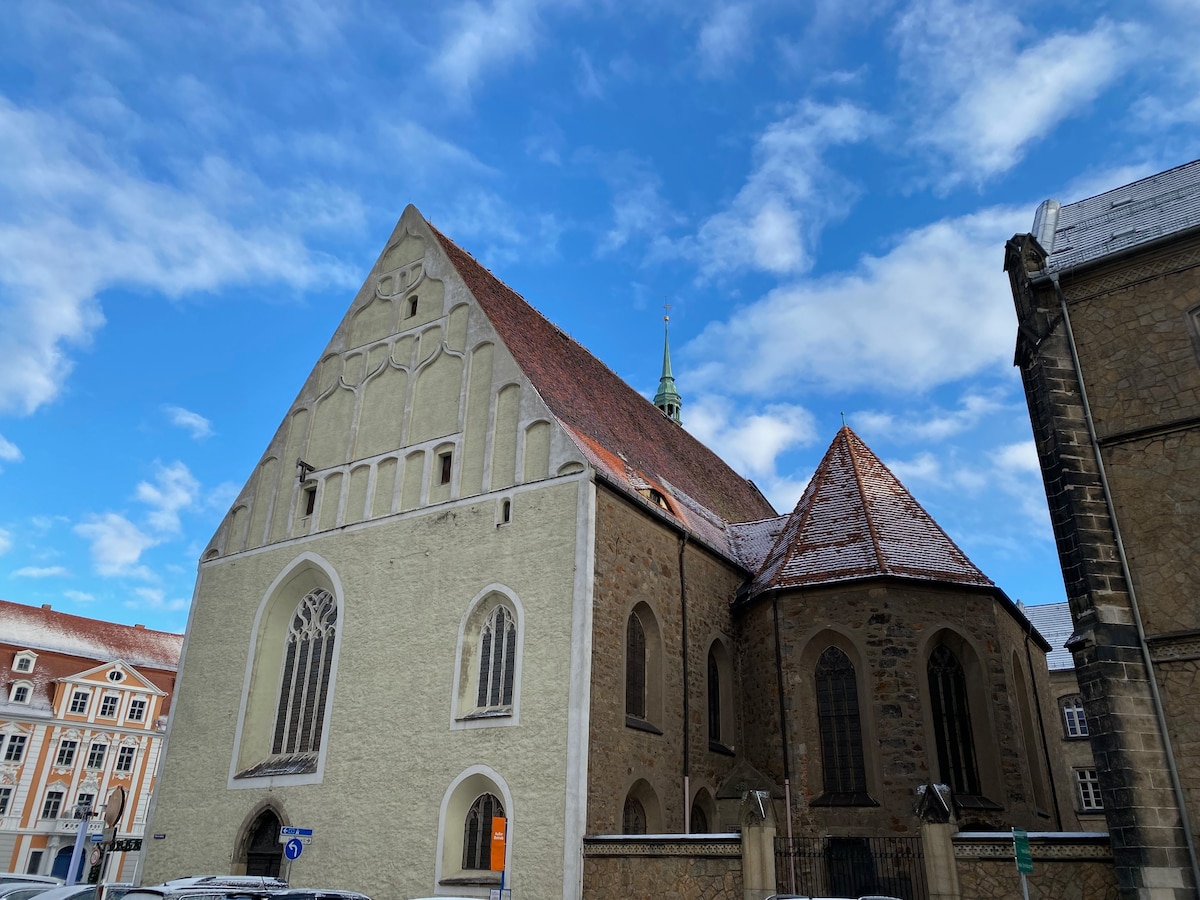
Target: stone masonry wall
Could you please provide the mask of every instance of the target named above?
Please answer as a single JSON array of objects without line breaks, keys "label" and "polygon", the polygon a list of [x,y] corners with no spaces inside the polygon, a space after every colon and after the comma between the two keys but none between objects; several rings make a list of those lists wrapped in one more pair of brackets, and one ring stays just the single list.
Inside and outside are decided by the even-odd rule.
[{"label": "stone masonry wall", "polygon": [[[643,778],[652,788],[661,811],[658,828],[670,834],[685,831],[683,780],[685,768],[690,772],[691,797],[703,788],[713,795],[737,761],[736,757],[710,751],[707,736],[707,654],[713,639],[723,639],[733,653],[729,605],[744,575],[695,544],[689,542],[682,552],[688,623],[688,755],[685,763],[683,698],[684,680],[680,563],[681,535],[632,502],[601,486],[597,490],[595,571],[593,623],[593,671],[588,796],[588,834],[615,834],[621,832],[623,803],[633,783]],[[661,734],[627,727],[625,713],[625,647],[628,616],[639,601],[650,605],[662,635],[661,717],[651,723]],[[731,673],[734,700],[742,694],[736,662]],[[741,740],[740,715],[735,701],[733,746]],[[710,829],[721,828],[721,823],[710,821]]]},{"label": "stone masonry wall", "polygon": [[[1018,236],[1009,244],[1007,261],[1019,323],[1017,351],[1076,633],[1072,649],[1089,724],[1122,897],[1146,897],[1176,888],[1179,897],[1192,896],[1190,866],[1149,682],[1113,526],[1105,500],[1099,464],[1091,442],[1058,294],[1050,283],[1034,284],[1027,275],[1043,262],[1030,236]],[[1157,627],[1190,629],[1196,578],[1197,517],[1193,498],[1198,485],[1178,476],[1195,472],[1197,419],[1197,377],[1185,309],[1194,304],[1200,251],[1194,243],[1177,251],[1157,252],[1062,279],[1090,405],[1143,614],[1151,636]],[[1179,709],[1166,711],[1170,720],[1187,720]],[[1166,440],[1180,441],[1169,455]]]},{"label": "stone masonry wall", "polygon": [[[1116,878],[1107,841],[1103,835],[1085,841],[1030,838],[1034,871],[1026,876],[1030,900],[1116,900],[1118,893]],[[968,840],[955,837],[954,848],[961,897],[973,900],[1007,900],[1022,896],[1021,880],[1015,864],[1012,841],[1008,839]]]},{"label": "stone masonry wall", "polygon": [[696,843],[691,842],[657,841],[624,842],[617,844],[590,841],[585,843],[583,900],[611,900],[615,898],[663,898],[667,900],[743,900],[741,842],[736,838]]}]

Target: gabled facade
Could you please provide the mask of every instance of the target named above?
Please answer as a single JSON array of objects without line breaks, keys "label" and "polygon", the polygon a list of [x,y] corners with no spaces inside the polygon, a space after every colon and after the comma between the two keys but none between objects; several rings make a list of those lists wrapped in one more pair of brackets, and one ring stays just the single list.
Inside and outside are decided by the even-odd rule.
[{"label": "gabled facade", "polygon": [[[181,636],[82,618],[41,608],[0,601],[0,757],[0,860],[8,871],[65,876],[78,831],[85,823],[78,810],[89,807],[98,814],[87,827],[99,837],[102,829],[99,810],[117,787],[125,789],[126,808],[118,823],[116,838],[130,847],[143,838],[182,641]],[[108,866],[108,879],[132,879],[137,857],[122,850]]]},{"label": "gabled facade", "polygon": [[1097,762],[1098,780],[1124,897],[1194,897],[1200,886],[1197,823],[1200,819],[1200,771],[1196,750],[1200,727],[1193,691],[1200,671],[1200,610],[1194,591],[1200,579],[1200,283],[1200,162],[1193,162],[1068,206],[1047,200],[1037,211],[1032,232],[1013,236],[1006,247],[1006,263],[1018,319],[1015,363],[1021,370],[1075,631],[1070,643]]},{"label": "gabled facade", "polygon": [[[811,662],[771,621],[773,607],[803,600],[785,615],[790,629],[811,629],[820,592],[885,588],[898,610],[938,611],[930,638],[953,632],[989,680],[986,690],[1029,690],[1044,674],[1043,645],[1008,600],[962,556],[925,515],[919,530],[939,538],[922,573],[876,566],[813,585],[791,585],[765,559],[799,554],[812,529],[777,515],[758,490],[679,426],[679,402],[664,345],[664,409],[657,409],[409,207],[243,490],[202,556],[153,831],[167,836],[149,845],[143,878],[151,882],[198,870],[282,874],[299,884],[321,882],[399,898],[437,894],[486,897],[502,877],[490,868],[493,822],[506,820],[505,885],[527,897],[588,895],[582,849],[585,835],[714,832],[734,828],[743,792],[785,784],[802,765],[804,719],[779,720],[779,684],[798,715],[815,707],[803,680]],[[1032,828],[1052,818],[1037,798],[1039,767],[1018,704],[992,713],[990,702],[973,696],[971,713],[987,719],[990,736],[1019,732],[1022,742],[986,761],[989,810]],[[879,828],[889,813],[910,828],[916,788],[937,776],[924,753],[902,777],[872,784]],[[904,636],[916,710],[932,642]],[[809,794],[778,792],[782,819],[816,827]],[[279,827],[314,829],[298,860],[283,859]],[[863,631],[862,694],[869,690],[867,663],[892,659]],[[830,625],[815,634],[848,634],[875,627],[871,612],[859,623]],[[903,530],[916,502],[883,519],[888,534]],[[863,752],[881,774],[891,765],[864,743]],[[774,664],[781,645],[791,670]],[[858,441],[847,429],[834,447]],[[856,442],[851,461],[870,457]]]}]

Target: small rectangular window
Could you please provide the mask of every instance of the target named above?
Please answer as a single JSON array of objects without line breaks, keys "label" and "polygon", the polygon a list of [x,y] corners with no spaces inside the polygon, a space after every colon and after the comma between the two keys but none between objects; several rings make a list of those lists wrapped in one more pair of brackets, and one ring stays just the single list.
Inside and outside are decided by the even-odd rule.
[{"label": "small rectangular window", "polygon": [[46,794],[41,815],[42,819],[57,819],[61,810],[63,795],[62,791],[51,791]]},{"label": "small rectangular window", "polygon": [[35,850],[30,853],[28,865],[26,871],[27,874],[37,874],[40,870],[43,851],[39,850]]},{"label": "small rectangular window", "polygon": [[87,691],[77,691],[73,693],[69,711],[73,714],[86,714],[88,705],[89,695]]},{"label": "small rectangular window", "polygon": [[65,739],[60,742],[59,749],[55,765],[61,767],[68,767],[72,765],[74,761],[78,745],[78,741]]},{"label": "small rectangular window", "polygon": [[129,746],[124,746],[119,749],[114,768],[119,772],[128,772],[132,771],[136,752],[136,748]]},{"label": "small rectangular window", "polygon": [[28,703],[30,696],[30,689],[25,685],[18,685],[14,687],[12,694],[12,702],[22,704]]},{"label": "small rectangular window", "polygon": [[440,465],[440,484],[449,484],[451,480],[452,468],[452,452],[447,452],[439,455]]},{"label": "small rectangular window", "polygon": [[1084,713],[1081,697],[1070,697],[1063,701],[1062,708],[1064,719],[1065,736],[1070,739],[1087,737],[1089,732]]},{"label": "small rectangular window", "polygon": [[99,769],[103,767],[107,745],[102,743],[93,743],[90,748],[86,766],[90,769]]},{"label": "small rectangular window", "polygon": [[83,819],[85,815],[85,811],[94,809],[95,803],[95,795],[91,793],[81,793],[77,795],[76,806],[74,813],[75,819]]},{"label": "small rectangular window", "polygon": [[305,488],[305,516],[311,516],[315,510],[316,494],[316,486]]},{"label": "small rectangular window", "polygon": [[415,295],[409,299],[406,314],[406,318],[416,316],[418,305],[418,297]]},{"label": "small rectangular window", "polygon": [[135,699],[131,701],[127,718],[131,721],[138,722],[144,721],[145,717],[147,704],[145,700]]},{"label": "small rectangular window", "polygon": [[102,700],[99,712],[100,717],[111,718],[116,716],[119,700],[118,696],[112,695],[105,695]]},{"label": "small rectangular window", "polygon": [[3,759],[7,762],[21,762],[23,759],[28,736],[22,735],[11,735],[8,740]]},{"label": "small rectangular window", "polygon": [[30,672],[33,667],[33,661],[30,657],[24,656],[17,659],[15,669],[19,672]]},{"label": "small rectangular window", "polygon": [[0,816],[7,814],[11,802],[12,792],[12,787],[0,787]]},{"label": "small rectangular window", "polygon": [[1084,811],[1095,811],[1103,809],[1103,803],[1100,791],[1097,773],[1096,769],[1078,769],[1074,772],[1080,803],[1080,809]]}]

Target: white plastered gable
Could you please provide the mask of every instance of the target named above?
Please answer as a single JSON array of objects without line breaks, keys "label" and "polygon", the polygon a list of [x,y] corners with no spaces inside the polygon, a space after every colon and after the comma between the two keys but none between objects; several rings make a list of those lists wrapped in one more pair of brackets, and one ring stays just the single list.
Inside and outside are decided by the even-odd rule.
[{"label": "white plastered gable", "polygon": [[121,660],[117,660],[82,671],[72,676],[60,678],[59,682],[68,686],[78,686],[92,688],[103,687],[111,690],[130,691],[156,696],[166,696],[166,692],[158,688],[135,668]]},{"label": "white plastered gable", "polygon": [[471,497],[510,492],[587,468],[586,458],[551,413],[519,367],[420,213],[409,205],[250,478],[203,555],[202,563],[292,540],[301,540],[338,528],[355,527]]}]

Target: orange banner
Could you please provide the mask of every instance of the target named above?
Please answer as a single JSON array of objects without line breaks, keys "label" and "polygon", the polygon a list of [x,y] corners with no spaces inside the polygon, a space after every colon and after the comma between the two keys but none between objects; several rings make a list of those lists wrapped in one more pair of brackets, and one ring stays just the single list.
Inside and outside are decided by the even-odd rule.
[{"label": "orange banner", "polygon": [[505,867],[506,829],[506,819],[502,817],[493,817],[491,826],[490,859],[490,870],[495,871],[503,871]]}]

